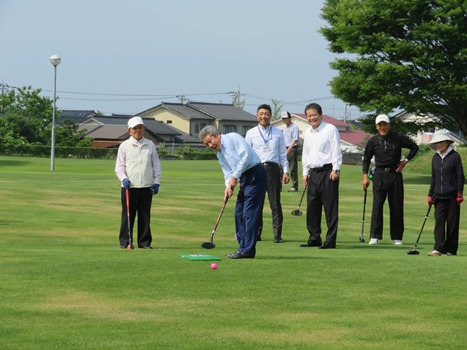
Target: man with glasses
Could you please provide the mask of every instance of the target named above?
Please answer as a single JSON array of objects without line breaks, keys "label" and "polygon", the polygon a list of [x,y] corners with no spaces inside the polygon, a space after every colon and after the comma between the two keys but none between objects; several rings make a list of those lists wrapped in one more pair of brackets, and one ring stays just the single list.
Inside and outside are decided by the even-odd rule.
[{"label": "man with glasses", "polygon": [[[404,213],[403,209],[404,199],[404,191],[402,171],[410,160],[415,156],[419,148],[410,138],[401,133],[391,131],[390,118],[386,115],[381,114],[376,117],[375,123],[378,134],[371,137],[368,142],[365,148],[362,166],[363,168],[363,178],[362,183],[364,191],[368,188],[370,181],[368,175],[371,159],[375,157],[375,169],[372,176],[373,184],[373,203],[370,234],[370,245],[376,245],[382,239],[383,229],[383,208],[387,197],[388,199],[390,214],[390,236],[393,244],[398,245],[402,245],[403,234],[404,230]],[[410,150],[406,158],[401,159],[402,148],[406,148]]]},{"label": "man with glasses", "polygon": [[[136,214],[138,214],[138,228],[137,243],[139,248],[147,249],[151,249],[152,237],[150,225],[150,218],[152,202],[152,196],[157,194],[159,190],[161,174],[161,166],[155,144],[150,140],[144,138],[144,123],[141,117],[136,116],[128,120],[128,130],[130,137],[119,146],[115,169],[116,174],[121,183],[121,201],[122,205],[121,224],[119,237],[120,243],[120,248],[125,249],[129,246],[129,235],[132,235]],[[129,194],[130,222],[130,229],[131,233],[128,232],[128,219],[126,201],[126,194]]]}]

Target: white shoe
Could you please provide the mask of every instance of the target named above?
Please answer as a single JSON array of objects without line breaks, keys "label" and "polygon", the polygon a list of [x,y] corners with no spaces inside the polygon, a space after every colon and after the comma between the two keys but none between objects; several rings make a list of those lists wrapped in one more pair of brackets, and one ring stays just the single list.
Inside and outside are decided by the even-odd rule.
[{"label": "white shoe", "polygon": [[442,255],[439,251],[435,250],[431,251],[433,252],[428,253],[428,256],[440,256]]},{"label": "white shoe", "polygon": [[370,238],[369,245],[377,245],[378,243],[378,239],[374,238]]},{"label": "white shoe", "polygon": [[403,242],[400,240],[393,240],[393,244],[396,245],[403,245]]}]

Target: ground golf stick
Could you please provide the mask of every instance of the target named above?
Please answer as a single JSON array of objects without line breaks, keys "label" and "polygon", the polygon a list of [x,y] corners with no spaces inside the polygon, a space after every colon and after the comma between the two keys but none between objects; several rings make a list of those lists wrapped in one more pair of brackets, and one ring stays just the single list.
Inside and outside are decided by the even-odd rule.
[{"label": "ground golf stick", "polygon": [[133,249],[131,233],[130,214],[129,192],[129,190],[127,187],[125,193],[126,201],[127,217],[128,227],[129,245],[128,244],[127,249]]},{"label": "ground golf stick", "polygon": [[225,197],[224,202],[218,217],[211,234],[209,242],[203,242],[201,246],[202,247],[206,249],[211,249],[215,247],[215,244],[213,243],[213,239],[218,225],[223,214],[225,208],[228,201],[228,197]]},{"label": "ground golf stick", "polygon": [[432,203],[430,203],[422,225],[421,229],[415,244],[414,248],[408,251],[407,254],[410,255],[419,255],[419,251],[416,250],[418,246],[419,241],[424,228],[426,222],[430,212],[432,205]]},{"label": "ground golf stick", "polygon": [[306,185],[302,193],[301,198],[299,202],[298,207],[297,209],[292,211],[291,214],[295,216],[300,216],[302,215],[302,211],[300,211],[300,207],[302,203],[305,193],[307,189],[307,187]]},{"label": "ground golf stick", "polygon": [[359,237],[361,243],[365,242],[364,235],[364,229],[365,213],[367,197],[367,189],[365,189],[364,192],[364,200],[363,207],[362,224],[362,228],[360,238]]}]

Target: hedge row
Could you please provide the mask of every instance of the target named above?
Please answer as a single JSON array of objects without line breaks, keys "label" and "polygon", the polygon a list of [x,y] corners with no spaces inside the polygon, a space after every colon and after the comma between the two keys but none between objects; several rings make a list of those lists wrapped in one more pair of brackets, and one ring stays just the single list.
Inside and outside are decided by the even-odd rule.
[{"label": "hedge row", "polygon": [[[60,158],[108,159],[115,159],[118,151],[116,148],[87,148],[65,147],[55,147],[55,157]],[[9,156],[40,157],[51,157],[51,149],[49,146],[35,145],[4,145],[0,144],[0,155]],[[178,149],[174,154],[168,153],[166,149],[161,149],[158,151],[161,159],[175,159],[198,160],[204,160],[217,159],[215,152],[208,150],[203,151],[190,149],[189,147],[183,147],[183,149]]]}]

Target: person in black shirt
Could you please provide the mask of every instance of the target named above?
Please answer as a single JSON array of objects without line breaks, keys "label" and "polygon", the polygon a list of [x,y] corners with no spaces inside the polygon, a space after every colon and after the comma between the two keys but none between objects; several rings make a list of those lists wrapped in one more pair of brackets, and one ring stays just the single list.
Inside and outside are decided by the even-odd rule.
[{"label": "person in black shirt", "polygon": [[[388,199],[390,214],[390,236],[394,245],[402,245],[402,241],[404,229],[404,216],[403,212],[404,196],[404,191],[402,171],[407,164],[418,152],[419,148],[411,139],[402,133],[390,131],[390,121],[387,115],[378,115],[375,120],[376,128],[378,134],[371,137],[366,145],[362,164],[363,172],[363,177],[362,184],[365,191],[368,187],[370,183],[368,175],[371,160],[374,155],[375,161],[375,170],[373,174],[373,203],[370,234],[370,245],[376,245],[382,239],[383,227],[383,208],[387,197]],[[410,151],[406,158],[401,160],[402,148],[408,148]]]},{"label": "person in black shirt", "polygon": [[460,205],[463,201],[463,192],[465,177],[461,157],[451,146],[453,142],[447,129],[436,131],[430,143],[436,146],[437,152],[433,155],[432,162],[432,176],[430,188],[428,194],[428,205],[435,204],[435,221],[434,234],[435,242],[433,250],[427,256],[440,256],[445,254],[449,256],[457,255],[459,236]]}]

